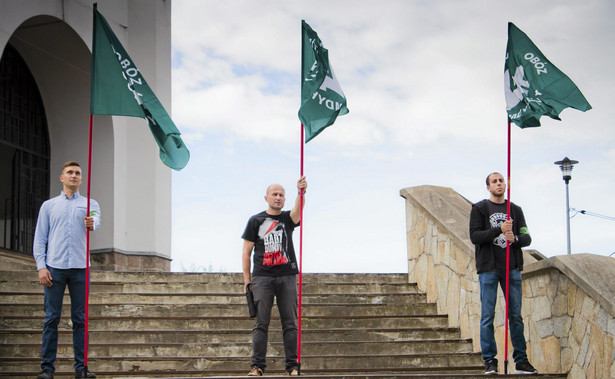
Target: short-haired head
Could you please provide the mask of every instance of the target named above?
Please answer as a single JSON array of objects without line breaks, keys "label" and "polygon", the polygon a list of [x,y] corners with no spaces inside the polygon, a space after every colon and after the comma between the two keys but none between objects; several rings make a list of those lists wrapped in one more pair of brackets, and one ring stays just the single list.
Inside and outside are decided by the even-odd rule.
[{"label": "short-haired head", "polygon": [[80,167],[80,164],[78,162],[74,161],[68,161],[64,163],[61,170],[61,173],[63,173],[65,168],[74,166],[75,167]]},{"label": "short-haired head", "polygon": [[493,172],[491,173],[487,176],[485,181],[487,186],[489,186],[490,182],[490,177],[495,174],[499,175],[503,177],[499,172]]}]

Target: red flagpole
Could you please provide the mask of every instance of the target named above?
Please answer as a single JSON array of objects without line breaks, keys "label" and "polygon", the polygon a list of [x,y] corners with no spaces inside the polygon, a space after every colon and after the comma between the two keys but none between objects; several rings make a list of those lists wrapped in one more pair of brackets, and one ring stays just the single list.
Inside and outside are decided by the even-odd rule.
[{"label": "red flagpole", "polygon": [[[86,226],[86,276],[85,311],[85,320],[84,343],[84,365],[87,369],[88,361],[88,342],[89,338],[88,331],[89,298],[90,266],[90,231]],[[87,210],[86,217],[89,217],[90,213],[90,190],[91,180],[92,142],[93,120],[93,115],[90,113],[89,124],[89,134],[88,157],[87,197]]]},{"label": "red flagpole", "polygon": [[[508,326],[509,304],[509,279],[510,259],[509,261],[510,253],[510,243],[507,239],[506,256],[506,284],[505,303],[506,301],[505,310],[505,349],[504,370],[504,374],[508,374]],[[510,211],[511,207],[510,194],[511,170],[511,122],[509,117],[508,120],[508,138],[507,171],[507,220],[510,220]]]},{"label": "red flagpole", "polygon": [[[302,252],[303,230],[303,203],[304,189],[300,189],[300,229],[299,252],[299,273],[298,296],[298,361],[297,359],[298,367],[298,372],[300,375],[301,365],[301,338],[302,324],[301,326],[302,314]],[[301,126],[301,142],[300,175],[302,178],[304,174],[304,128],[302,123]]]},{"label": "red flagpole", "polygon": [[[300,229],[299,252],[299,272],[298,295],[298,328],[297,351],[298,356],[297,360],[298,370],[298,374],[301,375],[301,345],[302,323],[302,255],[303,227],[303,202],[304,190],[300,189]],[[304,127],[301,122],[300,158],[300,176],[302,177],[304,173]],[[303,89],[304,74],[303,72],[304,52],[303,54],[304,49],[303,26],[301,26],[301,61],[302,65],[301,72],[301,94]]]}]

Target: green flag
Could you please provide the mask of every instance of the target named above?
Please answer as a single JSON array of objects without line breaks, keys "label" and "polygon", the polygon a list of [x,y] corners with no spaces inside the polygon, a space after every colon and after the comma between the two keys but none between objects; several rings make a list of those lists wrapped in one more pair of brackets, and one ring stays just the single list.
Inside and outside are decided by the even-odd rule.
[{"label": "green flag", "polygon": [[591,106],[573,82],[568,77],[549,61],[527,36],[512,23],[508,23],[508,39],[505,64],[505,94],[507,110],[510,120],[522,128],[540,126],[540,116],[545,115],[560,121],[559,114],[564,108],[571,107],[583,111],[590,110]]},{"label": "green flag", "polygon": [[317,34],[306,22],[302,19],[302,70],[301,105],[298,115],[305,129],[305,142],[308,142],[326,128],[334,123],[338,115],[343,115],[349,112],[346,106],[346,98],[330,65],[328,57],[328,50],[324,47]]},{"label": "green flag", "polygon": [[154,138],[160,149],[159,155],[163,163],[174,170],[180,170],[185,167],[191,155],[182,140],[179,131],[164,108],[147,83],[136,66],[115,35],[105,19],[97,10],[96,4],[94,4],[93,15],[93,47],[91,75],[91,99],[90,114],[132,116],[146,119]]}]

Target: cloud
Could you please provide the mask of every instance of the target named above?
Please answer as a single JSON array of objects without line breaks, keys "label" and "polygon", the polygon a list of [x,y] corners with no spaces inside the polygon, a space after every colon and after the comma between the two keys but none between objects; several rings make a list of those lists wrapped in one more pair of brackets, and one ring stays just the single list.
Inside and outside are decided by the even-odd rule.
[{"label": "cloud", "polygon": [[[615,2],[606,0],[574,1],[542,1],[518,0],[503,2],[442,0],[427,2],[393,0],[384,2],[353,0],[294,2],[277,0],[221,2],[184,0],[173,2],[173,118],[189,143],[191,163],[174,177],[174,256],[210,264],[238,269],[236,257],[221,255],[238,253],[239,234],[250,215],[262,209],[262,188],[274,181],[293,186],[299,171],[300,19],[305,19],[318,33],[329,53],[331,63],[346,95],[350,112],[305,146],[305,167],[310,183],[306,244],[311,256],[305,263],[310,270],[328,269],[342,271],[394,270],[405,262],[404,205],[398,194],[401,188],[427,184],[451,187],[473,202],[485,198],[484,175],[495,170],[505,173],[507,164],[507,120],[504,107],[503,70],[508,21],[512,21],[530,37],[552,61],[576,83],[594,108],[586,113],[568,109],[561,113],[562,122],[543,118],[542,127],[522,130],[512,126],[512,200],[523,207],[533,238],[532,246],[548,256],[565,252],[564,186],[554,161],[567,156],[580,161],[571,184],[571,201],[596,213],[615,215],[615,207],[601,196],[615,186],[615,178],[605,173],[615,160],[615,127],[611,93],[615,78],[612,42],[615,32],[610,15],[615,14]],[[587,222],[575,216],[573,245],[584,251],[602,252],[613,243],[606,221]],[[391,253],[374,263],[374,251]],[[195,228],[190,222],[199,222],[202,228]]]}]

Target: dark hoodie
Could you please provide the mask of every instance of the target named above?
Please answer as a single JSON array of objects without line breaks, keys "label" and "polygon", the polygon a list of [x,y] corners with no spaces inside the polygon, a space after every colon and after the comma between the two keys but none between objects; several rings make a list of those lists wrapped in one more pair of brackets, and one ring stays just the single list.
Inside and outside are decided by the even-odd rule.
[{"label": "dark hoodie", "polygon": [[[492,241],[499,236],[502,232],[501,228],[491,228],[489,220],[488,207],[486,202],[490,201],[486,199],[472,205],[470,216],[469,229],[471,242],[475,245],[475,256],[477,272],[479,274],[483,272],[494,271],[496,266],[495,254],[493,250],[494,246]],[[516,268],[521,271],[523,270],[523,256],[521,248],[531,245],[531,238],[524,217],[522,208],[511,202],[510,217],[513,221],[513,232],[517,239],[514,243],[510,244],[510,251],[514,256],[518,266],[510,269]]]}]

